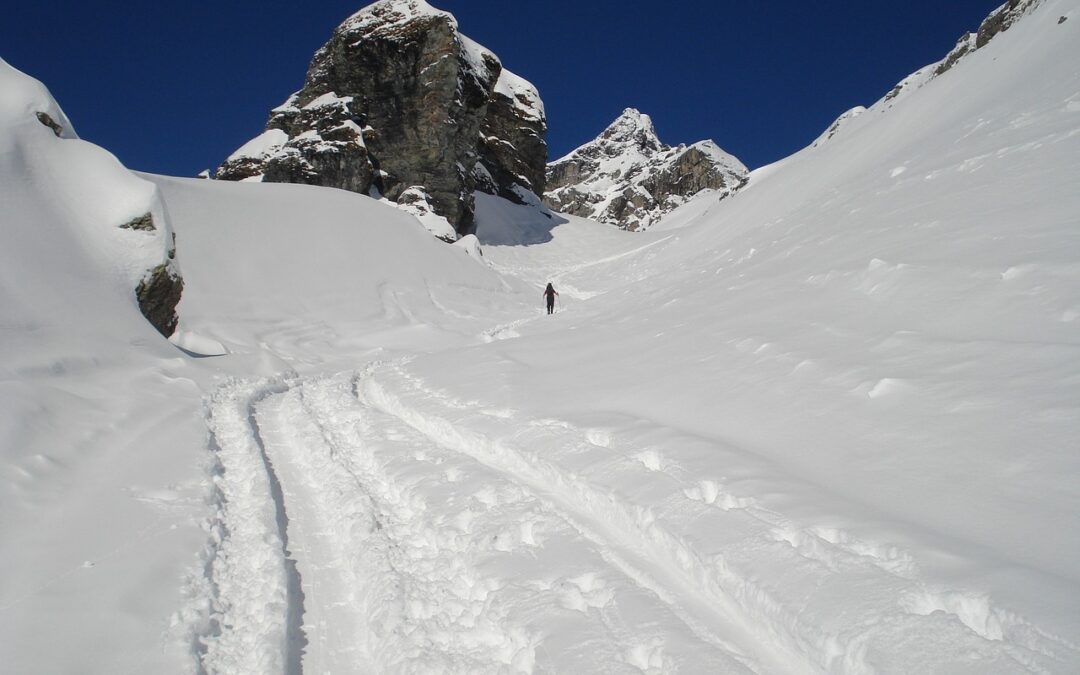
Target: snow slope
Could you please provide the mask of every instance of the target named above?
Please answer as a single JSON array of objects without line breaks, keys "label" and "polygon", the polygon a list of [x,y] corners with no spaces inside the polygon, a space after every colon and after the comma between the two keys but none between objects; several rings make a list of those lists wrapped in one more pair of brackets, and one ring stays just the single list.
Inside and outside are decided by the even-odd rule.
[{"label": "snow slope", "polygon": [[[199,638],[218,631],[226,605],[218,604],[211,567],[221,557],[211,541],[221,535],[220,461],[208,449],[202,398],[231,376],[348,367],[369,354],[437,350],[480,339],[481,326],[501,312],[521,313],[523,306],[513,287],[465,250],[434,241],[416,219],[364,196],[303,186],[235,184],[132,175],[105,151],[76,138],[66,117],[41,84],[2,64],[0,115],[0,318],[0,506],[5,514],[0,529],[4,573],[0,591],[0,649],[5,672],[192,672],[202,655],[215,652]],[[175,343],[188,350],[187,355],[162,338],[139,312],[133,288],[147,267],[165,259],[174,221],[179,258],[189,262]],[[151,233],[116,227],[149,210],[158,228]],[[35,117],[41,111],[62,128],[61,138]]]},{"label": "snow slope", "polygon": [[[9,672],[161,669],[162,664],[187,660],[187,644],[161,639],[181,602],[178,561],[186,561],[206,537],[185,517],[200,499],[203,460],[196,451],[205,434],[196,412],[199,390],[181,375],[181,357],[140,314],[134,288],[149,268],[165,263],[172,238],[165,210],[154,185],[131,174],[109,153],[77,138],[70,123],[44,86],[0,61],[0,512],[0,551],[4,565],[0,591],[0,658]],[[118,226],[149,211],[156,227],[153,231],[125,229]],[[59,135],[41,120],[39,113],[59,128]]]},{"label": "snow slope", "polygon": [[[1080,435],[1080,197],[1074,188],[1080,173],[1080,12],[1067,0],[1046,0],[1027,16],[920,88],[845,120],[832,137],[754,175],[733,198],[698,197],[640,235],[482,195],[477,201],[478,245],[452,246],[433,240],[414,218],[363,196],[315,187],[151,178],[167,205],[187,281],[177,342],[212,358],[190,358],[158,338],[97,259],[68,255],[78,274],[45,276],[24,265],[19,288],[41,286],[85,320],[78,335],[60,324],[5,323],[3,438],[4,576],[0,614],[4,662],[17,672],[392,672],[1069,673],[1080,667],[1080,534],[1072,518],[1080,504],[1076,440]],[[24,220],[48,224],[47,198],[24,190]],[[541,313],[541,286],[550,279],[561,293],[554,317]],[[28,175],[5,154],[4,186]],[[66,249],[75,236],[64,234],[30,256]],[[0,249],[13,266],[25,240]]]},{"label": "snow slope", "polygon": [[[489,404],[615,434],[615,455],[584,473],[600,489],[626,498],[627,510],[651,509],[641,528],[694,534],[693,549],[721,587],[767,628],[765,636],[825,670],[908,672],[1071,670],[1076,666],[1079,532],[1066,514],[1077,513],[1078,497],[1080,245],[1077,232],[1080,125],[1075,7],[1049,1],[996,39],[908,97],[850,119],[830,141],[755,173],[742,193],[724,202],[700,198],[639,241],[655,244],[625,284],[566,312],[556,334],[548,326],[497,347],[498,356],[511,364],[507,388]],[[425,387],[471,400],[479,394],[459,376],[492,356],[475,350],[449,366],[412,362],[407,368]],[[670,481],[669,496],[659,503],[647,488],[626,489],[634,457],[659,480]],[[706,574],[673,553],[671,563],[696,579]],[[578,287],[591,270],[570,274],[564,282]],[[488,248],[497,263],[502,249]]]}]

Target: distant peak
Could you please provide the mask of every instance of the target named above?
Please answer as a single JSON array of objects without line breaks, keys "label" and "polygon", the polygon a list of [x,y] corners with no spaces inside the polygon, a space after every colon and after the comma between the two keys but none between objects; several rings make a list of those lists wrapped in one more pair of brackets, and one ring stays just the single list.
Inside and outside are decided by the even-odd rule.
[{"label": "distant peak", "polygon": [[343,22],[342,27],[351,31],[366,31],[377,27],[392,26],[399,26],[424,17],[441,17],[447,19],[456,28],[457,22],[450,13],[435,8],[423,0],[381,0],[359,10]]},{"label": "distant peak", "polygon": [[658,138],[652,121],[649,115],[645,114],[634,108],[628,107],[601,133],[600,139],[621,143],[633,143],[643,149],[660,149],[662,145]]}]

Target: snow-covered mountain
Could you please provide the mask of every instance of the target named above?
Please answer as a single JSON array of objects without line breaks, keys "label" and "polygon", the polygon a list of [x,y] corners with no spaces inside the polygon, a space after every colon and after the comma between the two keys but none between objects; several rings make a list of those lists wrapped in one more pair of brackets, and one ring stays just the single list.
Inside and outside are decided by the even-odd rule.
[{"label": "snow-covered mountain", "polygon": [[432,213],[446,220],[424,219],[437,235],[449,239],[472,230],[474,189],[521,202],[544,192],[546,118],[542,101],[533,85],[503,67],[496,55],[459,32],[455,17],[420,0],[380,0],[346,19],[312,58],[302,89],[272,111],[263,133],[237,149],[214,174],[221,179],[300,183],[336,187],[364,194],[377,194],[400,204],[419,215]]},{"label": "snow-covered mountain", "polygon": [[628,230],[642,230],[704,189],[714,191],[722,199],[735,193],[746,181],[747,169],[741,162],[721,149],[711,140],[671,147],[660,142],[650,117],[632,108],[627,108],[598,137],[548,165],[544,203],[554,210],[619,226]]},{"label": "snow-covered mountain", "polygon": [[[1074,0],[1043,0],[942,74],[846,118],[821,142],[759,171],[731,198],[699,194],[639,234],[477,193],[476,236],[449,247],[432,239],[415,217],[363,195],[307,185],[253,184],[130,175],[104,151],[67,136],[72,126],[41,86],[18,74],[0,78],[0,532],[0,632],[5,670],[13,672],[888,673],[1071,673],[1080,670],[1080,530],[1072,522],[1080,506],[1080,239],[1076,225],[1080,207],[1080,10]],[[168,258],[164,247],[127,248],[161,234],[171,224],[186,281],[174,349],[143,320],[131,292],[145,267]],[[560,294],[555,316],[542,313],[540,291],[551,280]],[[160,207],[153,232],[115,227]]]}]

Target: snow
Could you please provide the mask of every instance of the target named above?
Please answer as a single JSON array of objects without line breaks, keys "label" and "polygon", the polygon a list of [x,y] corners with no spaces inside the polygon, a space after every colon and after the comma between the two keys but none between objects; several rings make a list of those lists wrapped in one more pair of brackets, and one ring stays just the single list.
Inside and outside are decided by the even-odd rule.
[{"label": "snow", "polygon": [[846,111],[837,118],[811,145],[811,147],[817,147],[831,138],[839,132],[851,120],[866,112],[866,108],[862,106],[856,106]]},{"label": "snow", "polygon": [[513,102],[515,109],[522,113],[525,120],[541,121],[545,119],[545,111],[543,103],[535,86],[523,78],[503,68],[495,85],[495,91],[508,98]]},{"label": "snow", "polygon": [[341,27],[351,32],[366,33],[374,30],[373,35],[393,34],[397,28],[412,21],[422,18],[435,17],[448,21],[453,27],[457,27],[456,19],[449,13],[435,8],[423,0],[381,0],[365,7],[344,21]]},{"label": "snow", "polygon": [[694,143],[688,147],[696,149],[714,160],[714,162],[722,166],[729,167],[740,173],[745,173],[747,170],[740,160],[720,148],[711,139]]},{"label": "snow", "polygon": [[301,108],[304,110],[312,110],[323,107],[338,106],[345,106],[353,100],[352,96],[339,97],[333,92],[328,92],[317,97]]},{"label": "snow", "polygon": [[500,64],[499,60],[491,51],[459,32],[458,37],[461,47],[461,56],[472,72],[482,81],[490,81],[493,77],[489,64]]},{"label": "snow", "polygon": [[256,137],[248,141],[229,156],[227,161],[246,158],[262,159],[267,156],[278,152],[289,140],[288,135],[285,131],[278,129],[268,129]]},{"label": "snow", "polygon": [[[66,117],[42,85],[0,61],[0,346],[0,507],[4,512],[0,533],[4,570],[0,593],[0,619],[5,669],[12,672],[165,669],[189,660],[190,649],[170,627],[170,618],[182,604],[179,573],[206,536],[185,518],[201,502],[202,459],[188,450],[200,446],[205,433],[194,412],[199,388],[179,374],[182,359],[140,315],[133,290],[148,269],[164,262],[172,239],[169,219],[154,185],[131,174],[109,153],[76,137]],[[154,219],[154,231],[123,229],[118,226],[149,211]],[[65,129],[59,138],[35,117],[43,111]]]},{"label": "snow", "polygon": [[[1080,192],[1077,21],[1057,22],[1073,3],[1049,0],[941,77],[848,120],[832,139],[758,171],[734,198],[704,192],[639,234],[487,195],[476,195],[477,234],[450,245],[432,238],[416,217],[365,196],[310,186],[132,176],[101,149],[55,135],[32,116],[37,106],[62,115],[38,84],[3,70],[0,260],[0,501],[5,569],[0,604],[6,668],[14,672],[385,672],[1066,673],[1080,667],[1080,532],[1069,517],[1080,508],[1080,333]],[[159,337],[133,306],[126,260],[110,237],[154,237],[114,226],[148,207],[173,228],[186,283],[175,347]],[[65,196],[96,194],[108,197],[72,221]],[[560,293],[556,315],[543,314],[540,293],[549,280]]]},{"label": "snow", "polygon": [[413,186],[403,191],[396,203],[389,200],[381,200],[386,204],[397,208],[412,215],[433,235],[443,240],[452,242],[457,240],[458,235],[455,229],[446,218],[435,213],[426,190],[421,186]]}]

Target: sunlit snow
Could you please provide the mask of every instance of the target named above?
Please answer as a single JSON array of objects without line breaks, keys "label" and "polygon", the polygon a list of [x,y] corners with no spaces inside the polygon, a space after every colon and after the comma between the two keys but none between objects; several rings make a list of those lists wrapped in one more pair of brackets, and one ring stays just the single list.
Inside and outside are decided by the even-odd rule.
[{"label": "sunlit snow", "polygon": [[[1080,14],[1069,0],[1045,0],[1029,16],[918,89],[850,115],[811,147],[752,174],[745,189],[722,201],[704,192],[641,234],[477,194],[477,235],[451,245],[436,239],[414,216],[365,196],[311,186],[235,183],[130,174],[101,149],[38,123],[38,109],[71,128],[45,89],[5,65],[0,125],[0,397],[1,637],[4,672],[453,673],[1070,673],[1080,668],[1080,453],[1080,84]],[[172,345],[145,323],[132,296],[133,270],[161,258],[165,232],[125,249],[115,224],[149,209],[171,225],[186,286]],[[547,281],[560,292],[555,315],[546,316],[541,295]]]}]

